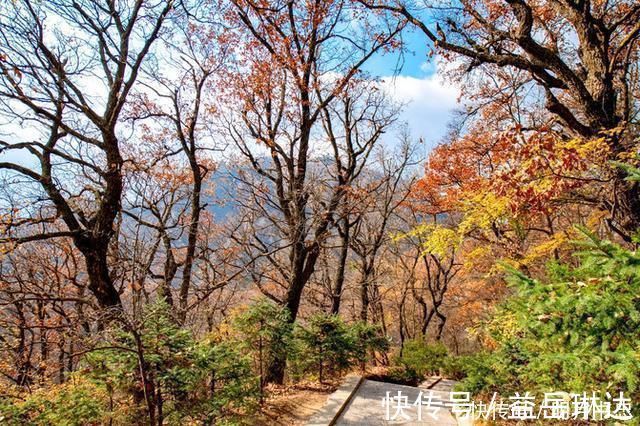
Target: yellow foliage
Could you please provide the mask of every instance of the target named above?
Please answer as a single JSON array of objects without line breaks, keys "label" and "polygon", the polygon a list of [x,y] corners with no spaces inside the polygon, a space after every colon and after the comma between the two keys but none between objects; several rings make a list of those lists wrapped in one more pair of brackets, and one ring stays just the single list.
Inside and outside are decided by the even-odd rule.
[{"label": "yellow foliage", "polygon": [[222,321],[217,327],[206,335],[203,341],[208,342],[216,342],[214,343],[220,342],[232,335],[234,331],[232,325],[227,321]]},{"label": "yellow foliage", "polygon": [[433,254],[442,257],[450,256],[451,251],[457,249],[461,243],[462,239],[456,230],[448,228],[442,225],[434,223],[420,224],[407,233],[400,233],[392,236],[393,241],[397,241],[404,238],[413,237],[419,237],[422,241],[423,254]]},{"label": "yellow foliage", "polygon": [[586,225],[587,229],[597,229],[598,225],[602,223],[604,219],[610,215],[610,213],[604,210],[593,210],[589,215],[586,221]]},{"label": "yellow foliage", "polygon": [[550,238],[539,244],[532,247],[520,263],[526,265],[530,264],[538,259],[548,257],[556,250],[562,247],[569,241],[568,234],[565,232],[555,232]]},{"label": "yellow foliage", "polygon": [[485,259],[492,254],[493,251],[489,245],[482,245],[472,249],[465,254],[463,261],[463,269],[466,271],[472,271],[476,267],[479,260]]},{"label": "yellow foliage", "polygon": [[457,249],[461,243],[461,235],[454,230],[438,225],[434,225],[423,245],[424,251],[426,253],[433,254],[441,258],[444,258],[450,255],[452,251]]},{"label": "yellow foliage", "polygon": [[67,381],[61,384],[50,384],[36,389],[31,392],[25,392],[19,388],[15,387],[11,400],[7,399],[0,406],[0,416],[4,416],[12,423],[18,422],[38,425],[53,424],[59,425],[98,424],[106,423],[123,424],[124,414],[130,407],[118,405],[111,411],[109,407],[109,394],[105,388],[95,384],[88,379],[79,374],[72,374]]},{"label": "yellow foliage", "polygon": [[608,153],[609,149],[606,138],[602,137],[603,138],[582,139],[584,138],[573,138],[562,144],[561,148],[568,150],[575,150],[579,157],[584,159],[597,158],[606,158],[604,155]]},{"label": "yellow foliage", "polygon": [[491,348],[495,347],[495,342],[489,335],[498,335],[504,337],[510,337],[515,338],[520,329],[515,313],[501,311],[490,317],[488,321],[480,325],[469,330],[470,334],[480,337],[486,347]]},{"label": "yellow foliage", "polygon": [[473,194],[462,202],[462,210],[464,217],[458,227],[458,234],[465,235],[474,230],[478,229],[482,230],[490,228],[494,222],[505,218],[508,211],[508,201],[506,197],[499,196],[492,192],[488,191],[484,191],[477,194]]}]

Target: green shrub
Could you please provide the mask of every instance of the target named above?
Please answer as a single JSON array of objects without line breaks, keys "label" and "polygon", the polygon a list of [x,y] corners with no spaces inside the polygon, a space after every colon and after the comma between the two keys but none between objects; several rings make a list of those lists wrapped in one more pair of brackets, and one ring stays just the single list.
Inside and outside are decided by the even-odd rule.
[{"label": "green shrub", "polygon": [[[171,317],[169,306],[162,301],[149,306],[134,327],[115,329],[105,340],[104,349],[94,351],[87,358],[90,367],[90,378],[111,390],[110,397],[125,404],[133,398],[133,410],[138,410],[136,416],[160,416],[160,406],[167,424],[182,424],[192,422],[232,422],[252,412],[257,406],[258,382],[251,369],[250,360],[239,352],[234,345],[209,338],[198,340],[188,331],[181,328]],[[147,401],[148,397],[153,399],[153,415]],[[141,370],[145,372],[144,381]]]},{"label": "green shrub", "polygon": [[396,360],[397,364],[404,367],[409,372],[406,374],[411,374],[417,377],[423,378],[429,375],[439,374],[440,369],[443,367],[447,353],[446,347],[441,343],[429,343],[423,338],[417,338],[406,341],[401,356]]},{"label": "green shrub", "polygon": [[232,321],[232,326],[235,332],[238,346],[243,352],[249,354],[253,361],[254,369],[260,377],[260,384],[261,392],[268,374],[267,370],[275,359],[285,359],[291,351],[292,341],[291,343],[292,326],[289,313],[286,309],[277,305],[266,299],[260,299],[249,306],[247,310],[236,316]]},{"label": "green shrub", "polygon": [[352,366],[353,360],[353,355],[356,351],[356,341],[343,322],[338,316],[318,314],[312,317],[306,327],[298,326],[295,334],[299,347],[298,364],[304,372],[315,371],[318,375],[321,383],[327,374],[331,375],[342,372]]},{"label": "green shrub", "polygon": [[601,241],[586,233],[587,239],[579,244],[586,249],[578,253],[580,261],[577,267],[553,264],[549,268],[548,278],[542,281],[530,278],[512,269],[509,281],[516,292],[497,311],[493,318],[484,325],[483,329],[497,348],[493,353],[480,355],[464,383],[469,391],[520,391],[543,392],[557,390],[572,392],[609,391],[612,395],[622,391],[633,400],[639,400],[640,354],[640,254],[606,241]]},{"label": "green shrub", "polygon": [[423,378],[419,376],[413,371],[408,369],[403,366],[399,365],[391,365],[387,370],[386,374],[381,377],[377,376],[372,377],[373,380],[377,380],[386,382],[393,383],[410,386],[418,386],[422,382]]},{"label": "green shrub", "polygon": [[318,377],[321,382],[327,377],[339,374],[359,364],[365,364],[373,351],[386,351],[389,346],[389,341],[382,333],[380,327],[359,322],[352,324],[347,324],[339,317],[335,315],[317,314],[309,319],[306,325],[297,324],[295,330],[290,363],[292,375],[299,378],[306,374],[312,374]]},{"label": "green shrub", "polygon": [[217,342],[206,339],[197,343],[193,352],[192,385],[188,390],[190,397],[181,407],[183,413],[188,414],[184,418],[176,417],[176,424],[183,424],[187,418],[197,422],[203,422],[208,423],[214,420],[217,425],[223,422],[232,423],[253,413],[258,407],[258,381],[251,367],[250,360],[239,352],[235,346],[234,342]]},{"label": "green shrub", "polygon": [[461,366],[461,370],[462,374],[457,377],[450,377],[461,381],[456,390],[464,390],[475,394],[492,391],[498,392],[503,395],[506,388],[506,382],[512,377],[508,374],[504,374],[497,369],[508,367],[501,364],[501,358],[494,353],[485,352],[481,352],[476,354],[463,357],[464,362]]},{"label": "green shrub", "polygon": [[460,380],[466,377],[472,363],[472,357],[468,356],[450,356],[444,357],[440,370],[441,375],[449,379],[456,380]]},{"label": "green shrub", "polygon": [[54,384],[29,392],[17,388],[10,393],[16,397],[0,398],[0,424],[62,425],[119,424],[150,424],[152,416],[157,424],[162,414],[163,424],[231,424],[240,422],[257,408],[258,382],[252,371],[249,359],[238,351],[233,343],[221,342],[211,338],[195,339],[191,333],[177,325],[171,316],[169,306],[161,301],[148,306],[140,319],[121,327],[114,326],[105,331],[98,345],[80,361],[81,371],[70,376],[69,380],[61,384]]},{"label": "green shrub", "polygon": [[370,360],[373,353],[378,352],[387,352],[390,347],[390,341],[388,337],[384,335],[380,326],[378,325],[370,324],[359,321],[349,326],[349,333],[353,336],[355,343],[354,353],[353,356],[363,364],[364,364]]}]

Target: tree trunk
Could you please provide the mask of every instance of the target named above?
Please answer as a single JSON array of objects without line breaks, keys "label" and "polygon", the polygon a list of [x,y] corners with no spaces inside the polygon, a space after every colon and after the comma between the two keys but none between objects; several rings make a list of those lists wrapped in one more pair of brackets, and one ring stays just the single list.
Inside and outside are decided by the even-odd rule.
[{"label": "tree trunk", "polygon": [[272,383],[282,385],[284,381],[286,362],[286,357],[274,357],[271,362],[267,370],[265,377],[265,381],[268,383]]},{"label": "tree trunk", "polygon": [[335,315],[339,313],[340,304],[345,276],[345,268],[348,255],[350,230],[348,217],[344,219],[343,218],[344,228],[337,227],[340,234],[341,240],[340,255],[336,272],[336,276],[332,293],[332,301],[331,314]]},{"label": "tree trunk", "polygon": [[[285,301],[285,306],[289,313],[289,321],[292,325],[297,317],[304,288],[314,270],[318,258],[320,253],[320,244],[316,244],[309,250],[303,240],[295,244],[290,257],[292,266],[291,281],[288,288]],[[267,383],[283,384],[286,364],[286,353],[273,358],[269,366],[266,379]]]},{"label": "tree trunk", "polygon": [[109,272],[107,256],[107,247],[108,243],[99,243],[92,239],[87,241],[83,241],[78,244],[79,249],[84,255],[89,283],[88,287],[95,297],[102,308],[109,309],[109,308],[120,310],[122,307],[120,296],[114,285]]},{"label": "tree trunk", "polygon": [[182,323],[186,318],[189,292],[191,284],[193,266],[196,248],[198,231],[200,218],[200,214],[202,209],[201,203],[202,175],[200,168],[196,161],[194,152],[190,157],[190,162],[194,181],[193,186],[193,191],[191,201],[191,217],[188,232],[188,239],[183,271],[183,279],[181,284],[179,297],[180,305],[179,318]]},{"label": "tree trunk", "polygon": [[617,170],[614,179],[614,197],[613,202],[610,208],[611,216],[609,220],[609,226],[627,242],[632,242],[632,236],[637,233],[640,227],[640,188],[637,182],[630,182],[625,180],[627,174],[622,170]]},{"label": "tree trunk", "polygon": [[[287,290],[285,302],[284,304],[289,314],[289,322],[293,324],[297,316],[304,287],[306,280],[304,279],[305,261],[307,257],[306,248],[303,241],[294,244],[290,257],[292,268],[291,281]],[[265,377],[265,382],[282,385],[284,381],[286,362],[286,354],[283,353],[273,357],[267,369]]]},{"label": "tree trunk", "polygon": [[438,328],[436,336],[436,340],[439,341],[441,340],[445,324],[447,319],[446,316],[437,310],[436,309],[436,314],[440,322],[438,326]]},{"label": "tree trunk", "polygon": [[360,320],[366,323],[368,319],[368,311],[370,303],[369,294],[369,288],[368,283],[366,280],[361,283],[361,305]]}]

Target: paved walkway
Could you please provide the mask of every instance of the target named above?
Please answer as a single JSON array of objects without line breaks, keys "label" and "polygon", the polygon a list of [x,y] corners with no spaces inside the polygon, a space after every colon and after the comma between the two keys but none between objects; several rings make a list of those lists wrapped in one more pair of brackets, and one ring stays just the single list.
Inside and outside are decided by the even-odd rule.
[{"label": "paved walkway", "polygon": [[345,405],[350,399],[354,397],[354,390],[365,380],[360,376],[347,376],[339,388],[329,396],[323,408],[310,419],[306,426],[324,426],[331,425],[334,419],[337,415],[345,410]]},{"label": "paved walkway", "polygon": [[[456,420],[442,401],[449,401],[449,393],[456,382],[444,379],[428,389],[437,379],[433,378],[426,381],[418,387],[403,386],[389,383],[365,380],[360,387],[335,424],[339,426],[372,425],[457,425]],[[388,407],[384,401],[388,391],[390,398],[397,397],[400,391],[402,397],[407,397],[408,406],[399,411],[397,410],[398,402],[390,401]],[[420,415],[418,406],[413,405],[421,390],[423,394],[423,403]],[[425,399],[431,396],[431,400],[427,408]]]}]

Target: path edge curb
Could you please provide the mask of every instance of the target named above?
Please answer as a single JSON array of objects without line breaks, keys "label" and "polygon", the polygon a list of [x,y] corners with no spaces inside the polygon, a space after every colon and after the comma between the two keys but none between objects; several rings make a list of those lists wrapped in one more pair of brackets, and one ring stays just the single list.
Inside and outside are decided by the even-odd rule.
[{"label": "path edge curb", "polygon": [[[307,424],[307,426],[334,426],[349,404],[354,398],[358,390],[366,379],[362,376],[352,376],[354,380],[357,378],[356,383],[350,388],[352,389],[342,387],[349,381],[349,378],[333,393],[328,397],[323,408],[313,416]],[[331,406],[331,396],[341,391],[348,394],[346,396],[336,400],[334,402],[340,405],[336,408]],[[336,411],[332,413],[333,409]]]},{"label": "path edge curb", "polygon": [[329,426],[334,426],[341,415],[342,415],[346,408],[353,399],[358,390],[361,386],[365,379],[364,376],[359,376],[358,381],[334,416],[328,425]]}]

